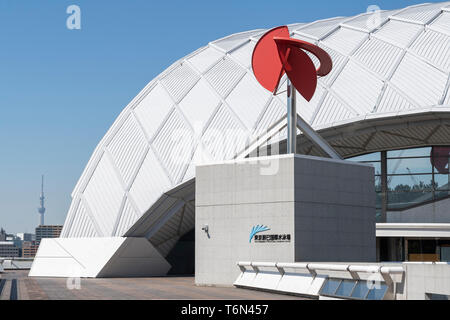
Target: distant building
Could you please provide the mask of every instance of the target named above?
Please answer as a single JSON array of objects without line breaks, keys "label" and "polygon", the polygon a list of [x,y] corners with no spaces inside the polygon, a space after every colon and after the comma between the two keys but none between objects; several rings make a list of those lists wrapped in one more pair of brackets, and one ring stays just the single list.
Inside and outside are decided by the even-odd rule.
[{"label": "distant building", "polygon": [[35,235],[30,233],[17,233],[16,236],[21,239],[21,240],[25,242],[26,241],[31,242],[36,240]]},{"label": "distant building", "polygon": [[4,229],[2,227],[0,230],[0,241],[6,241],[7,234],[6,233]]},{"label": "distant building", "polygon": [[24,241],[22,245],[21,253],[23,258],[31,258],[35,257],[38,249],[39,245],[37,245],[35,241]]},{"label": "distant building", "polygon": [[20,257],[20,250],[16,245],[15,247],[14,242],[10,241],[0,241],[0,257],[5,258],[11,258]]},{"label": "distant building", "polygon": [[41,240],[41,239],[48,238],[57,238],[60,236],[63,226],[61,225],[41,225],[36,228],[36,244],[39,245]]}]

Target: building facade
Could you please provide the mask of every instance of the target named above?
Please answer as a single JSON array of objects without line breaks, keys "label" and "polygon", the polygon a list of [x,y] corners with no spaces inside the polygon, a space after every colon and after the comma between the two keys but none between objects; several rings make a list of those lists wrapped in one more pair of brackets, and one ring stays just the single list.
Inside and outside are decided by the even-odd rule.
[{"label": "building facade", "polygon": [[10,241],[0,241],[0,257],[5,258],[13,258],[20,257],[20,249],[14,245],[14,242]]},{"label": "building facade", "polygon": [[36,243],[39,247],[39,245],[42,239],[47,238],[57,238],[60,236],[63,226],[59,225],[39,225],[35,230]]},{"label": "building facade", "polygon": [[[298,115],[310,125],[345,159],[374,164],[376,173],[378,260],[447,259],[447,240],[450,236],[450,215],[445,209],[448,205],[448,155],[445,151],[450,143],[450,95],[449,91],[450,55],[449,46],[450,2],[415,5],[398,10],[366,13],[351,17],[339,17],[288,26],[292,37],[314,43],[330,54],[333,62],[333,72],[319,79],[315,96],[309,103],[297,95]],[[61,238],[145,237],[172,266],[192,260],[193,250],[178,251],[177,244],[195,228],[195,165],[212,162],[286,152],[286,130],[273,131],[286,113],[286,78],[282,79],[279,94],[273,95],[263,89],[255,79],[251,66],[252,52],[258,40],[267,30],[260,29],[232,35],[212,42],[176,62],[153,80],[125,108],[97,146],[72,194],[73,199],[61,234]],[[297,152],[305,155],[326,156],[322,151],[299,133]]]}]

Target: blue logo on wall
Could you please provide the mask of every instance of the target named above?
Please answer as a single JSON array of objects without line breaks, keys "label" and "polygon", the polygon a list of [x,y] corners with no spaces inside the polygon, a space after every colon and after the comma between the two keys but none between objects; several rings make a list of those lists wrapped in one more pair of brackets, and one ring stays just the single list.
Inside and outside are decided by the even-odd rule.
[{"label": "blue logo on wall", "polygon": [[250,244],[252,240],[255,235],[262,232],[269,231],[270,229],[266,226],[260,225],[262,226],[258,225],[253,227],[250,234],[249,242]]}]

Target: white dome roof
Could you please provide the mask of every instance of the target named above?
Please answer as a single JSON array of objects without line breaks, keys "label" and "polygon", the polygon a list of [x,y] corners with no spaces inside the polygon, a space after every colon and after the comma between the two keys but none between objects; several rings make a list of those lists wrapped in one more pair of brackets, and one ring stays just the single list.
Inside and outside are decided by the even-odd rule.
[{"label": "white dome roof", "polygon": [[[267,30],[256,30],[233,35],[213,42],[175,63],[146,86],[142,91],[122,112],[95,150],[72,195],[73,199],[61,236],[70,237],[144,235],[151,239],[166,253],[177,239],[167,234],[153,238],[164,223],[173,222],[177,237],[193,228],[193,210],[192,197],[185,200],[183,208],[161,203],[163,198],[171,199],[175,187],[194,178],[194,160],[203,159],[221,160],[233,158],[245,139],[235,132],[258,134],[263,132],[284,115],[286,97],[282,94],[274,97],[257,83],[251,69],[251,55],[257,40]],[[402,10],[381,12],[377,21],[371,13],[348,18],[342,17],[289,26],[293,37],[312,42],[323,48],[331,55],[334,66],[332,73],[318,81],[318,88],[310,104],[299,97],[297,109],[300,115],[317,130],[326,130],[373,119],[389,118],[423,112],[450,111],[449,84],[450,60],[450,2],[413,6]],[[182,137],[196,137],[192,146],[184,140],[180,143],[180,132]],[[165,219],[163,213],[173,209],[174,213]],[[149,216],[157,206],[165,208]],[[136,234],[129,231],[141,228]]]}]

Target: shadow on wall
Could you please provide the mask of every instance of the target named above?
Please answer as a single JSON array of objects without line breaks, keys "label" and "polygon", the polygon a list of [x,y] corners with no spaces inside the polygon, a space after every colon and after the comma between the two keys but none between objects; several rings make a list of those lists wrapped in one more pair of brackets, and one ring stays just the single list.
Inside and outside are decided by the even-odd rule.
[{"label": "shadow on wall", "polygon": [[193,229],[182,237],[180,239],[173,249],[170,252],[166,258],[166,260],[170,263],[172,267],[167,275],[195,275],[195,229]]}]

